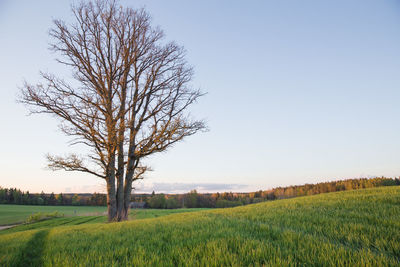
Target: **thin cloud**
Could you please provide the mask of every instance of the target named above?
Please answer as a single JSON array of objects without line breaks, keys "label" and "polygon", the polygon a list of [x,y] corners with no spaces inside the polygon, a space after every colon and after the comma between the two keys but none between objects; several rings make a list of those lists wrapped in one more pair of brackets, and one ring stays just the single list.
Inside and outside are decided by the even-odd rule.
[{"label": "thin cloud", "polygon": [[194,189],[200,192],[225,192],[230,191],[241,192],[249,190],[249,186],[242,184],[234,184],[212,183],[157,183],[145,184],[143,183],[138,185],[134,191],[136,193],[148,193],[153,191],[163,193],[185,193],[189,191]]},{"label": "thin cloud", "polygon": [[93,192],[101,193],[105,193],[105,185],[81,185],[83,186],[78,186],[66,187],[64,190],[65,193],[95,193]]},{"label": "thin cloud", "polygon": [[[157,193],[168,193],[177,194],[186,193],[194,189],[201,193],[228,192],[244,192],[257,191],[252,186],[243,184],[235,184],[213,183],[161,183],[146,181],[142,181],[144,182],[139,183],[134,186],[135,188],[131,193],[151,193],[153,190]],[[66,187],[63,192],[68,193],[105,193],[106,185],[99,185],[86,185],[78,186]]]}]

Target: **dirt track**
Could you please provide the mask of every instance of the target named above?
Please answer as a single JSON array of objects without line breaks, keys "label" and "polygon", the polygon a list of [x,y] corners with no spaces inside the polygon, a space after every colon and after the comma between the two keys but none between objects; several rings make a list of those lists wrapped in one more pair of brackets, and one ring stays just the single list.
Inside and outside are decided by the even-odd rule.
[{"label": "dirt track", "polygon": [[18,225],[7,225],[5,226],[0,226],[0,230],[2,230],[7,229]]}]

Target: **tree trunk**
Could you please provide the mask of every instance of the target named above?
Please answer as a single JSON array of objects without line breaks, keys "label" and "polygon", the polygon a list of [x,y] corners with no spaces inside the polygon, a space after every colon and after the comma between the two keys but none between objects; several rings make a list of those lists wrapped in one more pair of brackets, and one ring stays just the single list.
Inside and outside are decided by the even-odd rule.
[{"label": "tree trunk", "polygon": [[[121,221],[125,219],[124,218],[125,216],[123,215],[124,211],[124,187],[123,180],[119,178],[117,178],[117,194],[116,198],[117,202],[117,221]],[[122,176],[121,178],[123,178]]]},{"label": "tree trunk", "polygon": [[118,167],[116,175],[117,183],[117,197],[116,195],[117,203],[117,221],[121,221],[124,220],[123,209],[124,211],[124,166],[123,145],[123,140],[121,140],[119,145],[118,152]]},{"label": "tree trunk", "polygon": [[117,220],[117,202],[116,198],[115,177],[115,155],[111,155],[110,159],[109,164],[107,167],[107,172],[106,170],[107,176],[106,180],[107,182],[107,197],[108,217],[108,222],[112,222]]},{"label": "tree trunk", "polygon": [[117,209],[115,186],[115,177],[109,177],[107,180],[107,199],[108,217],[108,221],[111,222],[116,221]]},{"label": "tree trunk", "polygon": [[[127,220],[127,216],[124,213],[124,166],[125,168],[124,159],[124,135],[126,127],[125,126],[125,116],[121,116],[120,120],[120,124],[118,130],[118,140],[117,159],[117,171],[116,175],[117,181],[117,221]],[[122,96],[120,108],[120,114],[125,114],[126,86],[125,82],[123,87],[122,85]],[[126,81],[129,72],[127,71],[124,76],[123,81]]]},{"label": "tree trunk", "polygon": [[132,184],[135,171],[135,167],[138,163],[137,159],[135,159],[134,154],[135,145],[129,148],[129,156],[126,171],[124,186],[124,203],[123,212],[122,214],[124,219],[122,220],[126,220],[128,219],[130,204],[131,198]]},{"label": "tree trunk", "polygon": [[124,202],[123,213],[122,213],[124,217],[123,216],[123,220],[127,220],[128,218],[129,211],[131,198],[132,184],[132,177],[128,178],[128,177],[125,178],[124,193]]}]

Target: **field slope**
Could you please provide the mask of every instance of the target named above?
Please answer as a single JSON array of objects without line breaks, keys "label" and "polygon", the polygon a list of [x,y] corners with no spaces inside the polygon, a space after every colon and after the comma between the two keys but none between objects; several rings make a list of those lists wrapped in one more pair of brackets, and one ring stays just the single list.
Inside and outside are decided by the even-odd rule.
[{"label": "field slope", "polygon": [[0,233],[0,266],[147,266],[258,266],[262,265],[285,266],[299,265],[304,266],[400,266],[400,186],[361,190],[341,192],[269,202],[234,208],[176,214],[152,219],[144,219],[121,223],[106,224],[102,223],[85,224],[70,226],[44,227],[11,233]]}]

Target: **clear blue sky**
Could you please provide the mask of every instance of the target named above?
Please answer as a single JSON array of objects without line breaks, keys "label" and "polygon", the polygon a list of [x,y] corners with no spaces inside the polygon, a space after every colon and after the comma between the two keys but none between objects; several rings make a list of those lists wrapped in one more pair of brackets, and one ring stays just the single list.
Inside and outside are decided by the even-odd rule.
[{"label": "clear blue sky", "polygon": [[[193,113],[198,117],[207,119],[210,131],[187,139],[167,152],[150,158],[147,162],[154,170],[139,187],[141,191],[174,192],[197,188],[201,191],[243,191],[356,177],[400,176],[400,1],[390,1],[205,1],[121,1],[123,5],[146,8],[152,16],[154,25],[159,25],[166,33],[166,39],[176,41],[187,49],[189,62],[195,67],[196,74],[193,85],[209,93],[196,106]],[[46,116],[28,116],[25,107],[16,103],[16,96],[24,78],[32,83],[38,81],[39,70],[52,71],[62,76],[64,71],[54,62],[55,56],[48,49],[49,38],[47,34],[54,17],[70,21],[69,1],[22,1],[0,0],[0,116],[1,121],[0,142],[0,186],[15,187],[34,192],[99,191],[103,183],[97,178],[77,173],[55,172],[45,170],[46,162],[44,156],[47,152],[64,154],[71,150],[67,143],[68,139],[57,130],[57,120]]]}]

